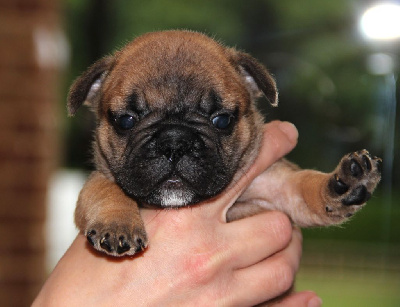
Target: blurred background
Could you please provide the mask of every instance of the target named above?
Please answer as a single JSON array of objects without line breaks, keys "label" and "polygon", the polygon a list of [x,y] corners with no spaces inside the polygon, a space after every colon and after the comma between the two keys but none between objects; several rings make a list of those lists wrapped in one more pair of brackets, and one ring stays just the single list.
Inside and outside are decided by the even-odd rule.
[{"label": "blurred background", "polygon": [[[298,290],[311,289],[321,295],[325,306],[400,306],[400,221],[399,116],[396,112],[400,46],[400,19],[398,6],[390,6],[388,10],[367,10],[376,5],[388,2],[353,0],[322,1],[318,0],[249,0],[245,1],[183,0],[115,1],[99,0],[0,0],[0,232],[2,239],[0,246],[0,299],[2,306],[29,306],[44,281],[77,233],[73,221],[73,213],[78,193],[92,167],[90,149],[93,119],[88,110],[82,108],[74,118],[67,118],[65,103],[68,88],[73,80],[97,59],[116,50],[135,37],[149,31],[182,28],[204,32],[227,44],[247,51],[264,63],[276,77],[280,95],[279,109],[271,109],[263,99],[258,102],[267,120],[276,118],[294,122],[300,133],[299,144],[288,157],[303,167],[331,171],[345,153],[364,148],[384,159],[382,183],[366,207],[347,224],[340,227],[304,230],[304,254],[296,285]],[[400,5],[400,1],[392,1],[389,5]]]}]

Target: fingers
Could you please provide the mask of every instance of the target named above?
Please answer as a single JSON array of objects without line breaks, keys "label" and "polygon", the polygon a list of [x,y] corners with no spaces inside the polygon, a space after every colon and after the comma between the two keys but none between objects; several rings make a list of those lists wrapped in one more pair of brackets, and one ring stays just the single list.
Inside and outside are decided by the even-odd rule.
[{"label": "fingers", "polygon": [[269,300],[282,294],[290,288],[293,284],[295,275],[298,269],[302,250],[301,246],[302,238],[300,230],[294,228],[292,235],[292,239],[288,247],[272,256],[252,266],[238,270],[234,273],[234,277],[232,283],[232,297],[234,305],[255,305]]},{"label": "fingers", "polygon": [[322,301],[314,292],[310,291],[304,291],[302,292],[292,293],[292,294],[286,297],[281,301],[275,304],[271,305],[271,307],[318,307],[322,306]]},{"label": "fingers", "polygon": [[239,220],[229,223],[223,228],[224,236],[230,244],[227,257],[233,269],[238,269],[247,267],[259,262],[285,248],[290,242],[292,238],[292,226],[290,221],[286,215],[280,212],[267,212],[247,218]]}]

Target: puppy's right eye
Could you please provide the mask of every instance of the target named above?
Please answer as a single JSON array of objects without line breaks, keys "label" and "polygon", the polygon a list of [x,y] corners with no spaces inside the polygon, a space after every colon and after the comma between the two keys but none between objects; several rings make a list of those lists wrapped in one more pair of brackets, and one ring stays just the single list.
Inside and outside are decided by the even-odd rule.
[{"label": "puppy's right eye", "polygon": [[118,128],[122,130],[128,130],[132,129],[135,123],[135,120],[133,116],[128,114],[126,114],[115,118],[115,123]]}]

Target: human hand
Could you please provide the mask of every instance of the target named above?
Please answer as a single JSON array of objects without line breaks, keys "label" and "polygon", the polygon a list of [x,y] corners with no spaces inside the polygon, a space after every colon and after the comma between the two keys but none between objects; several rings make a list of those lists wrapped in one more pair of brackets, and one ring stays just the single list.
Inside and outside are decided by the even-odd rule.
[{"label": "human hand", "polygon": [[[301,234],[299,230],[293,229],[289,219],[281,212],[268,212],[229,223],[225,222],[225,212],[251,182],[257,176],[278,159],[289,152],[296,144],[297,132],[289,123],[272,122],[266,125],[262,150],[255,163],[235,187],[209,202],[193,207],[158,211],[143,209],[142,214],[151,243],[145,252],[134,257],[116,258],[105,257],[92,250],[82,235],[78,236],[52,273],[32,306],[181,306],[250,306],[267,301],[285,292],[291,286],[298,267],[301,255]],[[280,306],[306,306],[314,300],[319,300],[312,291],[293,294],[282,301]]]}]

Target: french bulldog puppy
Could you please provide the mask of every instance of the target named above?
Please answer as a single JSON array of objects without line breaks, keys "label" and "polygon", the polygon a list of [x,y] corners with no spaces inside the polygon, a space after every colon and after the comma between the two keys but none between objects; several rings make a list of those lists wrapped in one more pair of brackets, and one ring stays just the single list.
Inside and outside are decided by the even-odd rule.
[{"label": "french bulldog puppy", "polygon": [[[192,205],[214,197],[234,184],[246,171],[256,158],[260,147],[264,121],[256,106],[256,99],[263,94],[272,106],[276,106],[278,93],[275,82],[264,66],[248,54],[224,46],[203,34],[187,31],[165,31],[146,34],[136,39],[114,54],[101,59],[89,68],[71,87],[68,99],[69,114],[74,115],[83,103],[89,105],[96,115],[97,122],[93,147],[96,168],[81,191],[76,208],[75,220],[78,227],[95,249],[112,256],[132,255],[146,248],[148,240],[138,207],[173,208]],[[303,170],[285,159],[278,161],[261,175],[262,180],[255,181],[227,213],[227,222],[267,210],[280,210],[286,213],[295,224],[302,227],[331,225],[343,222],[363,207],[380,181],[380,159],[369,155],[365,149],[343,156],[333,173],[324,173],[313,170]]]}]

